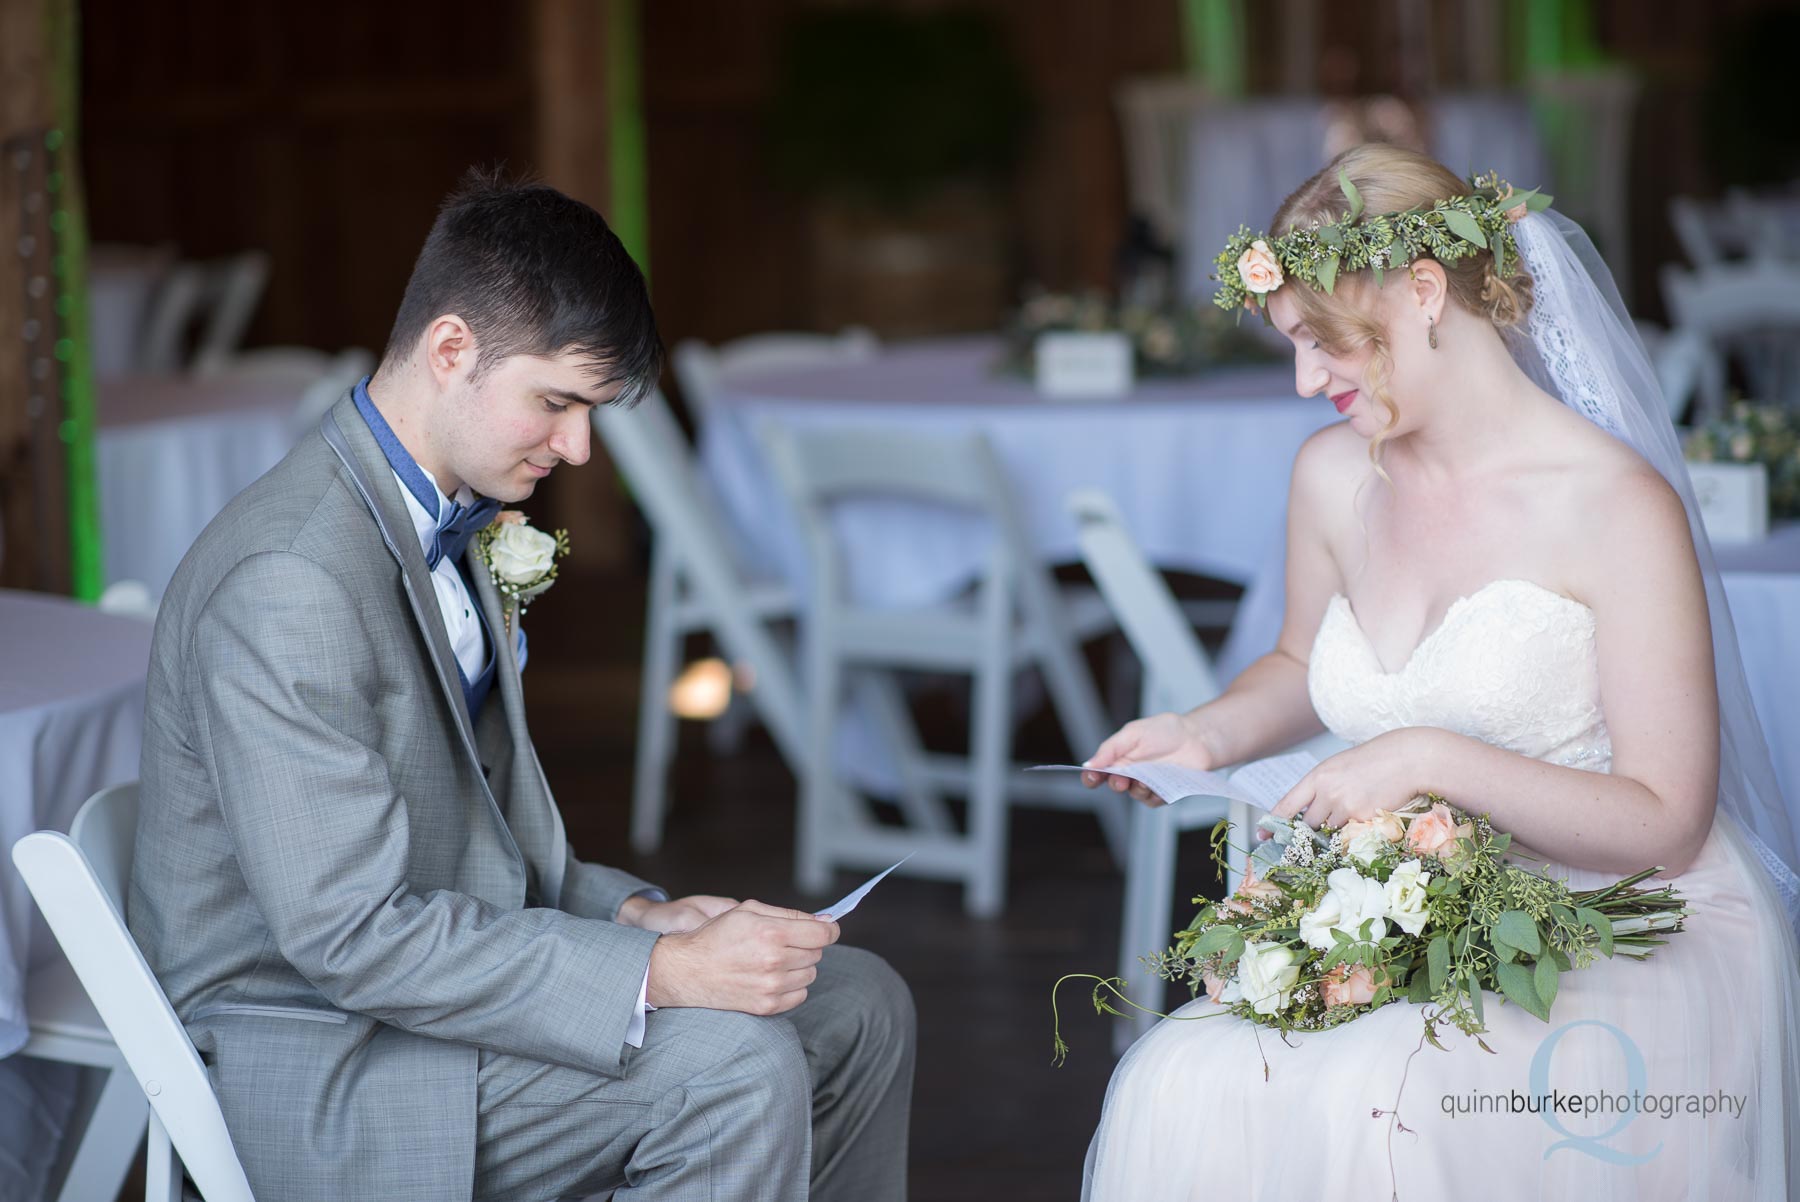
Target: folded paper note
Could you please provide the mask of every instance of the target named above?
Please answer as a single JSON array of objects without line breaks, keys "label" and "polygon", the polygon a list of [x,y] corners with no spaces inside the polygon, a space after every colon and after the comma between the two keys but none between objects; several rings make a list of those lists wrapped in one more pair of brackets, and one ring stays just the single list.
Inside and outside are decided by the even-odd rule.
[{"label": "folded paper note", "polygon": [[1111,766],[1104,769],[1086,769],[1078,765],[1038,765],[1027,771],[1101,771],[1142,783],[1167,803],[1194,796],[1217,797],[1238,801],[1265,812],[1271,810],[1319,761],[1310,753],[1301,751],[1254,761],[1227,773],[1202,770],[1166,761],[1145,761]]},{"label": "folded paper note", "polygon": [[857,906],[879,882],[901,865],[911,858],[910,854],[873,877],[827,909],[816,912],[815,916],[837,921],[854,910]]}]

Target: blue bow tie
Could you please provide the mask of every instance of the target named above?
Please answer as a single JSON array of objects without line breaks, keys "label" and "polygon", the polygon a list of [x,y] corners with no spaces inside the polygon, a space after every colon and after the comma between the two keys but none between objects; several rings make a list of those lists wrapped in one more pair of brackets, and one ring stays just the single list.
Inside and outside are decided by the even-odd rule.
[{"label": "blue bow tie", "polygon": [[427,569],[434,570],[446,556],[454,563],[461,561],[471,537],[491,523],[501,507],[501,501],[484,497],[467,506],[452,501],[439,523],[433,545],[426,552]]}]

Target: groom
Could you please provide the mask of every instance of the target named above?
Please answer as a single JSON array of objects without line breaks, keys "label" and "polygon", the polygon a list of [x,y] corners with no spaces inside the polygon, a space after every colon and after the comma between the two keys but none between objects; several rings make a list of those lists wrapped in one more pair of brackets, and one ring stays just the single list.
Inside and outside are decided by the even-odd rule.
[{"label": "groom", "polygon": [[500,503],[522,502],[556,465],[587,460],[591,409],[633,402],[655,383],[663,355],[641,275],[598,213],[550,189],[472,177],[444,205],[417,260],[380,366],[280,463],[216,517],[185,558],[163,602],[153,645],[129,924],[205,1062],[254,1193],[281,1200],[621,1197],[648,1199],[902,1199],[915,1030],[908,989],[880,958],[837,945],[837,924],[758,902],[668,895],[622,871],[576,860],[525,728],[522,636],[509,634],[493,579],[469,539]]}]

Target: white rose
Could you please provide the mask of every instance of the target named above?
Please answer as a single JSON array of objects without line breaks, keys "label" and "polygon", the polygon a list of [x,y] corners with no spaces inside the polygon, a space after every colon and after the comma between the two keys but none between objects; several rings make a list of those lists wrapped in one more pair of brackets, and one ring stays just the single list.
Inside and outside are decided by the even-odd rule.
[{"label": "white rose", "polygon": [[1328,950],[1335,945],[1334,932],[1341,931],[1354,942],[1361,939],[1360,928],[1365,921],[1373,920],[1368,939],[1377,940],[1386,935],[1387,904],[1384,888],[1379,881],[1364,877],[1353,868],[1339,868],[1327,876],[1327,893],[1310,914],[1302,916],[1299,925],[1299,935],[1306,944],[1318,950]]},{"label": "white rose", "polygon": [[1419,935],[1429,918],[1426,887],[1431,879],[1431,873],[1423,871],[1421,861],[1411,860],[1396,866],[1385,887],[1386,915],[1409,935]]},{"label": "white rose", "polygon": [[504,523],[491,542],[489,553],[491,568],[496,578],[506,583],[526,587],[540,579],[553,565],[557,544],[555,538],[522,522]]},{"label": "white rose", "polygon": [[1280,944],[1248,942],[1237,963],[1236,982],[1244,999],[1250,1002],[1256,1013],[1272,1015],[1289,1005],[1291,993],[1299,978],[1298,956],[1293,949]]},{"label": "white rose", "polygon": [[1378,832],[1371,830],[1364,830],[1354,836],[1346,848],[1346,853],[1357,863],[1366,868],[1392,848],[1393,843]]}]

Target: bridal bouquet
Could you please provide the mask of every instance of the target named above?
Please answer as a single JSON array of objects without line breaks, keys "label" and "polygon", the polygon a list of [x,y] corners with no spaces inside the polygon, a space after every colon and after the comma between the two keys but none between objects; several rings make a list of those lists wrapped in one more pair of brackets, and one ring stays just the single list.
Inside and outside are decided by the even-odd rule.
[{"label": "bridal bouquet", "polygon": [[[1572,891],[1565,884],[1504,861],[1512,836],[1494,832],[1485,817],[1471,817],[1429,795],[1396,812],[1384,811],[1330,833],[1272,817],[1263,818],[1279,853],[1258,877],[1253,869],[1230,899],[1205,903],[1191,924],[1152,963],[1160,977],[1206,990],[1228,1012],[1287,1033],[1327,1029],[1400,999],[1424,1004],[1425,1039],[1441,1048],[1436,1028],[1443,1021],[1476,1038],[1484,1031],[1484,994],[1497,994],[1547,1022],[1562,973],[1587,967],[1597,955],[1647,958],[1687,914],[1673,887],[1639,888],[1659,868],[1650,868],[1601,889]],[[1095,1008],[1117,1014],[1106,995],[1124,998],[1114,977],[1095,987]],[[1056,1049],[1059,1061],[1068,1050],[1058,1035]],[[1216,859],[1227,831],[1215,834]]]}]

